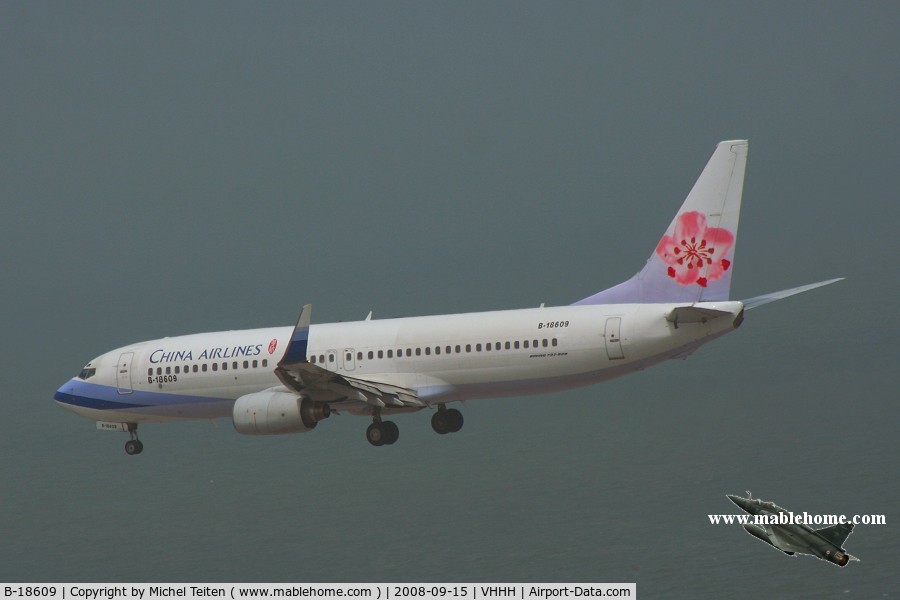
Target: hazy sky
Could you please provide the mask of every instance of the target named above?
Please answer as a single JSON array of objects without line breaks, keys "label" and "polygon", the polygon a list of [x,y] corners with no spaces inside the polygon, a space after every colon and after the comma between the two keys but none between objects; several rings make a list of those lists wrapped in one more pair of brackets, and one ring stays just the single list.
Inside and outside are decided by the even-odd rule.
[{"label": "hazy sky", "polygon": [[[742,330],[691,358],[597,388],[467,409],[467,424],[482,422],[452,453],[434,436],[405,434],[413,423],[427,429],[425,416],[407,417],[390,463],[404,479],[445,467],[451,475],[431,488],[432,507],[458,529],[467,518],[442,500],[441,486],[479,481],[488,497],[505,497],[498,483],[522,466],[506,447],[541,431],[522,451],[571,458],[562,443],[577,438],[586,414],[600,426],[616,415],[650,455],[671,450],[657,401],[670,398],[698,455],[723,452],[725,441],[757,449],[761,467],[734,481],[681,461],[664,469],[684,486],[710,485],[698,514],[732,509],[723,498],[756,482],[774,501],[801,510],[870,512],[897,520],[897,472],[898,255],[900,167],[900,4],[893,2],[471,2],[61,3],[0,2],[0,227],[4,353],[0,368],[4,403],[0,505],[8,534],[0,549],[29,563],[59,550],[62,538],[42,542],[10,535],[40,529],[50,512],[86,544],[70,554],[122,544],[91,536],[92,525],[136,526],[127,512],[99,508],[136,499],[102,477],[132,482],[142,499],[162,491],[140,486],[190,456],[198,479],[223,467],[219,451],[246,457],[262,470],[236,479],[259,484],[210,498],[184,491],[181,477],[165,479],[166,490],[221,509],[208,525],[234,513],[267,481],[286,478],[311,483],[303,464],[327,464],[334,473],[383,465],[363,439],[365,421],[341,418],[329,434],[278,441],[240,438],[224,420],[201,454],[189,444],[206,424],[148,428],[141,463],[125,459],[120,439],[53,405],[52,392],[92,357],[129,342],[191,332],[290,324],[304,303],[314,303],[313,322],[479,310],[569,303],[628,278],[642,266],[714,148],[722,139],[749,138],[750,150],[732,291],[737,299],[842,275],[842,283],[751,312]],[[534,579],[638,581],[638,591],[697,581],[649,549],[643,568],[597,571],[567,559],[572,571],[543,572],[548,556],[534,555]],[[896,563],[896,525],[851,535],[850,553],[868,556],[853,581],[879,582]],[[597,439],[599,453],[622,469],[605,475],[623,509],[651,491],[634,483],[654,461],[616,453]],[[522,574],[468,555],[480,542],[474,531],[468,546],[443,558],[448,580],[519,579]],[[37,570],[25,579],[190,577],[164,562],[155,570]],[[740,531],[713,532],[738,559],[773,561],[787,582],[799,561],[783,561]],[[198,566],[197,578],[335,578],[320,571],[215,571]],[[463,452],[473,459],[498,451],[493,477],[443,464]],[[405,572],[369,563],[344,578],[401,578]],[[810,478],[773,481],[785,460]],[[143,507],[145,538],[167,516]],[[244,535],[246,542],[290,554],[292,546]],[[757,436],[781,440],[792,452],[767,453]],[[336,497],[365,495],[349,476],[345,488],[332,483]],[[390,530],[409,540],[421,529],[401,519]],[[520,523],[539,522],[544,509],[527,504]],[[827,565],[801,563],[804,569],[836,578]],[[527,542],[503,535],[499,553]],[[267,507],[279,519],[293,513],[289,504]],[[677,538],[663,519],[651,531]],[[64,492],[71,501],[34,505]],[[897,593],[896,579],[873,590]],[[574,502],[572,489],[549,502]],[[637,515],[610,516],[632,526]],[[439,576],[411,570],[409,580]],[[630,551],[622,537],[609,548]],[[685,390],[685,368],[696,382]]]}]

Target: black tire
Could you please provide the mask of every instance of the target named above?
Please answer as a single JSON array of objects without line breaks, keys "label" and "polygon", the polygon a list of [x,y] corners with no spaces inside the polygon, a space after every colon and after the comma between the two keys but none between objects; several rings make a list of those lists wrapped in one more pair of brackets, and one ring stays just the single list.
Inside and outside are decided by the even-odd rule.
[{"label": "black tire", "polygon": [[381,424],[384,435],[384,445],[393,445],[399,438],[399,428],[393,421],[383,421]]},{"label": "black tire", "polygon": [[135,440],[129,440],[125,445],[125,450],[128,455],[134,455],[138,454],[143,450],[142,445],[139,441]]},{"label": "black tire", "polygon": [[448,419],[448,432],[453,433],[460,431],[464,422],[463,414],[458,409],[449,409],[445,412]]},{"label": "black tire", "polygon": [[442,435],[450,432],[449,424],[449,420],[447,416],[447,411],[439,410],[432,415],[431,423],[432,427],[435,432]]},{"label": "black tire", "polygon": [[374,446],[382,446],[385,442],[385,432],[381,426],[381,424],[373,422],[366,430],[366,435],[368,442]]}]

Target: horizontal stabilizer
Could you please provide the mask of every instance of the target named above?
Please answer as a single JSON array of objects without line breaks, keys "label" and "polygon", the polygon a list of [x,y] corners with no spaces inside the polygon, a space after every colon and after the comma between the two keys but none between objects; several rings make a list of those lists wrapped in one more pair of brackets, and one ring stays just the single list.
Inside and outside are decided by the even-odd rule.
[{"label": "horizontal stabilizer", "polygon": [[690,306],[682,306],[672,309],[666,316],[667,321],[674,323],[676,327],[680,324],[693,323],[706,323],[710,320],[724,316],[733,316],[730,312],[713,309]]},{"label": "horizontal stabilizer", "polygon": [[804,292],[843,280],[845,278],[836,278],[829,280],[820,282],[784,290],[763,295],[748,299],[743,301],[744,309],[749,309]]}]

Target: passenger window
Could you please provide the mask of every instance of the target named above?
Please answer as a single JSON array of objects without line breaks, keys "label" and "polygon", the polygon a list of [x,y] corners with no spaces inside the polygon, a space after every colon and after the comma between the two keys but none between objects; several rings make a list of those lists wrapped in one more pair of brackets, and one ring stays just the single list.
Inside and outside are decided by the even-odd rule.
[{"label": "passenger window", "polygon": [[330,363],[334,363],[336,359],[336,358],[334,354],[329,354],[328,357],[328,362]]},{"label": "passenger window", "polygon": [[238,367],[238,363],[237,361],[233,361],[232,366],[233,369],[236,370],[240,367]]},{"label": "passenger window", "polygon": [[321,363],[325,363],[325,356],[326,355],[322,354],[320,355],[319,356],[319,362]]},{"label": "passenger window", "polygon": [[228,364],[227,362],[223,362],[221,366],[223,371],[228,369]]},{"label": "passenger window", "polygon": [[558,345],[557,342],[557,338],[553,338],[551,341],[551,345],[554,347],[556,347]]},{"label": "passenger window", "polygon": [[533,341],[533,346],[534,348],[538,348],[539,344],[537,339],[536,339],[534,340]]},{"label": "passenger window", "polygon": [[373,359],[374,357],[374,352],[372,351],[368,351],[368,357],[369,359]]},{"label": "passenger window", "polygon": [[252,363],[252,368],[258,368],[258,362],[257,360],[253,360]]},{"label": "passenger window", "polygon": [[501,350],[501,344],[500,342],[496,342],[495,347],[496,350]]},{"label": "passenger window", "polygon": [[363,354],[360,350],[358,353],[357,351],[357,360],[361,361],[363,358]]},{"label": "passenger window", "polygon": [[511,344],[508,340],[506,343],[505,341],[505,349],[509,350],[510,348],[511,350]]},{"label": "passenger window", "polygon": [[543,347],[548,347],[548,341],[545,337],[542,342]]},{"label": "passenger window", "polygon": [[426,355],[430,355],[431,353],[431,349],[430,347],[426,347],[425,349],[425,353]]},{"label": "passenger window", "polygon": [[348,362],[352,361],[353,357],[352,353],[351,352],[347,352],[345,358],[346,361]]},{"label": "passenger window", "polygon": [[529,342],[530,341],[526,340],[522,343],[524,344],[524,348],[529,348]]},{"label": "passenger window", "polygon": [[467,353],[472,351],[472,347],[471,344],[467,344],[465,348]]},{"label": "passenger window", "polygon": [[391,349],[390,348],[387,352],[387,358],[393,358],[393,350]]},{"label": "passenger window", "polygon": [[267,367],[268,363],[268,361],[267,359],[263,359],[262,362],[262,367]]},{"label": "passenger window", "polygon": [[412,350],[411,348],[407,348],[406,351],[406,355],[407,357],[411,357],[412,355]]},{"label": "passenger window", "polygon": [[175,374],[179,374],[180,372],[180,368],[179,366],[175,366],[174,370]]},{"label": "passenger window", "polygon": [[514,347],[515,349],[519,349],[520,347],[520,342],[518,341],[514,341]]},{"label": "passenger window", "polygon": [[415,352],[416,356],[421,356],[421,348],[416,348]]},{"label": "passenger window", "polygon": [[161,375],[162,373],[162,367],[157,367],[157,375]]},{"label": "passenger window", "polygon": [[492,350],[492,346],[491,343],[486,343],[485,346],[485,351],[490,351]]},{"label": "passenger window", "polygon": [[477,352],[481,352],[482,348],[482,346],[479,342],[477,345],[476,343],[476,350]]},{"label": "passenger window", "polygon": [[152,366],[151,368],[148,368],[148,376],[152,376],[153,372]]},{"label": "passenger window", "polygon": [[461,353],[461,347],[460,345],[456,345],[455,348],[455,352],[457,353]]},{"label": "passenger window", "polygon": [[197,373],[198,371],[198,364],[197,366],[196,364],[192,366],[192,371],[193,373]]},{"label": "passenger window", "polygon": [[453,351],[452,350],[451,346],[446,346],[445,351],[448,355],[449,354]]},{"label": "passenger window", "polygon": [[205,362],[202,366],[202,372],[204,372],[204,373],[208,371],[208,366]]},{"label": "passenger window", "polygon": [[316,363],[316,356],[314,355],[313,354],[310,358],[310,362],[315,365]]},{"label": "passenger window", "polygon": [[218,371],[218,363],[212,363],[212,370],[214,371]]},{"label": "passenger window", "polygon": [[383,350],[378,350],[378,351],[377,355],[379,359],[380,359],[384,358],[384,354]]},{"label": "passenger window", "polygon": [[247,361],[243,361],[243,367],[244,369],[248,369],[249,367],[249,362]]},{"label": "passenger window", "polygon": [[441,354],[441,350],[440,346],[436,346],[435,349],[435,353],[436,355],[440,355]]}]

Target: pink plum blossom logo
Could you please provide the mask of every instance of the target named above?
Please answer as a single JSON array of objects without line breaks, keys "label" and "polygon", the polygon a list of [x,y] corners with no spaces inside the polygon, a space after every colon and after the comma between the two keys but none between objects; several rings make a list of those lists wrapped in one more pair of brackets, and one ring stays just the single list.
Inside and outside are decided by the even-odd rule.
[{"label": "pink plum blossom logo", "polygon": [[657,247],[656,252],[668,266],[667,274],[682,286],[695,284],[705,288],[709,282],[720,278],[729,268],[732,262],[724,257],[734,244],[734,235],[728,230],[721,228],[707,228],[707,218],[705,214],[694,211],[682,214],[677,218],[673,236],[664,235]]}]

